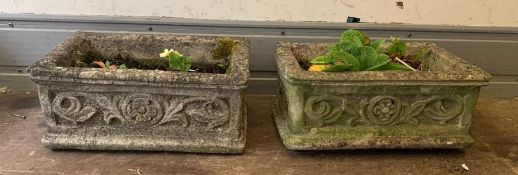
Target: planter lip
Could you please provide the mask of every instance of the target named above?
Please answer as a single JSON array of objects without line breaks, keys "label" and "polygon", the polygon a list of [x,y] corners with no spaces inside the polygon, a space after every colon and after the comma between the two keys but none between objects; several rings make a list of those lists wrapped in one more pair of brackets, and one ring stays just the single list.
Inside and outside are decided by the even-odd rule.
[{"label": "planter lip", "polygon": [[222,38],[215,36],[196,36],[169,34],[150,34],[127,32],[75,32],[64,41],[55,47],[50,53],[39,60],[28,68],[31,80],[38,82],[50,82],[48,81],[79,83],[86,84],[125,84],[121,82],[133,82],[137,84],[157,85],[174,84],[195,84],[221,86],[227,86],[239,88],[246,88],[249,77],[249,40],[245,38],[233,37],[228,37],[238,42],[232,51],[230,65],[230,71],[224,74],[210,73],[182,72],[173,71],[151,70],[128,69],[122,70],[102,70],[98,68],[66,67],[58,67],[56,57],[66,55],[67,51],[65,50],[66,46],[72,44],[73,39],[77,37],[84,37],[93,35],[98,36],[108,36],[113,35],[125,37],[160,36],[166,38],[185,40],[194,42],[198,40]]},{"label": "planter lip", "polygon": [[421,44],[432,50],[432,52],[439,54],[442,59],[451,59],[452,64],[455,64],[460,68],[455,71],[447,71],[443,72],[435,71],[371,71],[349,72],[336,73],[330,72],[310,72],[302,69],[297,61],[291,47],[298,45],[327,45],[331,43],[300,43],[278,42],[275,56],[280,76],[286,80],[296,84],[299,83],[305,84],[318,81],[320,85],[347,84],[369,84],[392,85],[415,85],[419,84],[426,85],[439,85],[443,84],[456,85],[488,85],[491,77],[488,73],[458,57],[433,43],[426,42],[410,43],[411,44]]}]

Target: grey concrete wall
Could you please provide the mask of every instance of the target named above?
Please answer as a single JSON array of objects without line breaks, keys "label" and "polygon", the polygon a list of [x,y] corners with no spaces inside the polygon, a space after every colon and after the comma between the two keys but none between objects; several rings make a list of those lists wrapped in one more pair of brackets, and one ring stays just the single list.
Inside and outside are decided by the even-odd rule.
[{"label": "grey concrete wall", "polygon": [[391,36],[398,36],[407,41],[423,41],[434,42],[491,73],[494,77],[494,89],[491,93],[505,97],[513,93],[518,94],[511,89],[518,88],[518,60],[516,56],[518,52],[518,28],[506,27],[472,27],[378,24],[312,23],[290,22],[261,22],[181,19],[173,18],[155,18],[80,16],[24,15],[0,15],[0,64],[4,77],[0,80],[0,84],[16,82],[20,77],[12,78],[6,78],[7,75],[18,75],[17,67],[27,66],[50,51],[53,47],[71,33],[78,30],[105,31],[160,32],[197,35],[213,35],[236,36],[250,38],[251,56],[250,64],[252,73],[251,91],[259,93],[274,93],[277,84],[273,56],[275,43],[280,41],[299,42],[334,42],[345,28],[355,28],[363,31],[375,38],[387,38]]}]

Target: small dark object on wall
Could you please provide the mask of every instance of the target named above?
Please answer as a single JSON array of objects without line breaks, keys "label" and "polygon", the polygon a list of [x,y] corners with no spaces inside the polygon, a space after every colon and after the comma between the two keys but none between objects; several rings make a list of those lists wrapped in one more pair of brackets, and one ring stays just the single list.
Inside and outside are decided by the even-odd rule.
[{"label": "small dark object on wall", "polygon": [[404,7],[404,5],[402,1],[397,1],[396,4],[397,7],[401,9],[405,8]]},{"label": "small dark object on wall", "polygon": [[14,28],[14,24],[10,22],[8,24],[9,27]]},{"label": "small dark object on wall", "polygon": [[150,31],[153,31],[153,28],[152,27],[148,27],[149,32]]},{"label": "small dark object on wall", "polygon": [[348,16],[347,19],[347,21],[345,22],[350,23],[359,23],[360,22],[360,18]]}]

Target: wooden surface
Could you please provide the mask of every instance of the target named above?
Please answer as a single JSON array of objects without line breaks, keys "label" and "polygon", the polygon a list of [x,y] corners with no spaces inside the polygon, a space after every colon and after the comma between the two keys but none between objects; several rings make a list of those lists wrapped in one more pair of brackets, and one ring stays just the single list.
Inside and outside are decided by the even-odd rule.
[{"label": "wooden surface", "polygon": [[[456,150],[373,150],[317,152],[296,152],[285,149],[279,138],[272,119],[271,108],[272,96],[256,95],[248,95],[248,124],[247,147],[243,155],[223,155],[157,152],[103,151],[80,151],[76,150],[54,151],[42,147],[40,139],[44,130],[44,125],[38,100],[36,94],[16,93],[0,94],[0,174],[35,174],[39,175],[54,174],[413,174],[518,174],[518,114],[518,99],[496,99],[484,98],[479,100],[473,121],[471,132],[475,140],[475,145],[462,151]],[[26,116],[26,120],[16,116],[14,114]],[[463,169],[462,164],[466,165],[470,170]]]}]

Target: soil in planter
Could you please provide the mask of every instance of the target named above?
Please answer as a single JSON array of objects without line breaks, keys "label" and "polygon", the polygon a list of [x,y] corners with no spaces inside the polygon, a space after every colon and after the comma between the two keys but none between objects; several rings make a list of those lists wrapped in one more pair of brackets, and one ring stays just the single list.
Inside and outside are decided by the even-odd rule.
[{"label": "soil in planter", "polygon": [[421,65],[421,61],[417,59],[415,55],[397,56],[399,55],[390,55],[389,57],[391,58],[393,62],[398,63],[400,63],[394,59],[396,58],[396,57],[403,61],[410,66],[415,69],[419,71],[422,70]]},{"label": "soil in planter", "polygon": [[[119,66],[123,64],[129,69],[151,70],[174,71],[169,68],[169,64],[167,58],[145,59],[137,59],[127,54],[123,53],[107,56],[103,56],[99,51],[102,50],[109,52],[108,50],[94,47],[90,44],[82,42],[78,42],[83,45],[76,46],[76,48],[82,48],[71,52],[74,61],[68,65],[74,67],[82,67],[101,68],[101,66],[93,62],[96,61],[100,61],[104,63],[109,60],[111,66],[112,65]],[[223,38],[218,40],[216,46],[211,52],[211,59],[217,61],[209,63],[192,62],[190,70],[195,70],[189,72],[212,73],[222,74],[226,73],[229,67],[231,53],[236,44],[235,41],[229,38]],[[189,43],[184,43],[187,47]],[[204,61],[208,59],[200,59]]]},{"label": "soil in planter", "polygon": [[[126,57],[124,57],[120,54],[118,54],[114,57],[109,59],[103,58],[97,53],[91,52],[75,52],[74,56],[75,64],[71,67],[79,67],[102,68],[97,64],[93,61],[101,61],[106,64],[106,61],[110,61],[110,64],[119,66],[123,64],[129,69],[151,70],[174,71],[169,68],[168,64],[168,60],[164,58],[156,59],[144,59],[136,60]],[[191,69],[195,72],[202,73],[211,73],[224,74],[227,70],[228,64],[218,65],[204,64],[196,63],[192,63]],[[101,58],[103,59],[94,59],[96,58]]]},{"label": "soil in planter", "polygon": [[311,65],[309,61],[310,60],[302,60],[304,61],[299,61],[299,64],[302,69],[307,71],[310,67]]}]

